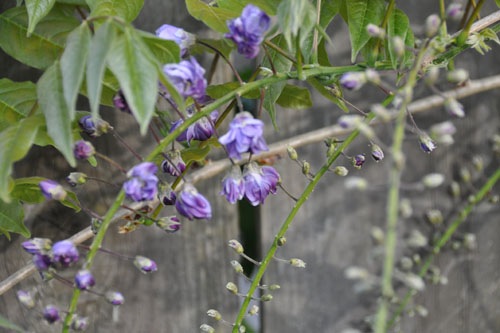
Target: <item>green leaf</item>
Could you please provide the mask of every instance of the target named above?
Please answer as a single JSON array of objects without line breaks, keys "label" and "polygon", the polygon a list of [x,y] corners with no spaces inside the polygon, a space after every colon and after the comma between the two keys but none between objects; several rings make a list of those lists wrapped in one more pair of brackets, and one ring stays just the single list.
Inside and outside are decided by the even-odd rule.
[{"label": "green leaf", "polygon": [[[287,82],[278,82],[267,87],[264,99],[264,107],[268,112],[273,124],[276,130],[278,128],[276,120],[276,110],[275,105],[276,101],[281,94]],[[292,62],[277,52],[272,49],[268,49],[269,57],[274,65],[277,72],[288,72],[291,68]],[[280,34],[271,40],[273,43],[281,48],[285,48],[286,42],[284,36]],[[263,63],[263,67],[271,68],[271,66],[268,57],[266,57]]]},{"label": "green leaf", "polygon": [[140,12],[144,4],[144,0],[126,0],[128,1],[120,0],[87,0],[87,4],[88,4],[91,10],[90,17],[105,16],[117,16],[128,22],[132,22],[137,16]]},{"label": "green leaf", "polygon": [[63,53],[60,61],[64,96],[70,117],[73,121],[75,114],[75,110],[78,93],[83,79],[85,67],[87,59],[90,40],[90,30],[87,22],[85,21],[68,36],[65,50]]},{"label": "green leaf", "polygon": [[332,87],[328,89],[322,84],[320,82],[317,78],[313,77],[311,77],[306,80],[319,92],[319,93],[329,100],[336,104],[339,108],[345,112],[349,111],[343,100],[336,96],[336,94],[341,94],[341,89],[339,89],[336,85],[332,85]]},{"label": "green leaf", "polygon": [[[228,83],[217,85],[211,85],[207,87],[207,95],[215,99],[217,99],[231,92],[240,87],[240,83],[238,82],[228,82]],[[260,92],[257,90],[252,90],[252,91],[245,93],[242,97],[250,99],[256,99],[260,97]]]},{"label": "green leaf", "polygon": [[90,43],[88,61],[86,72],[86,92],[89,102],[92,115],[95,119],[99,118],[99,106],[103,89],[102,82],[105,74],[106,64],[106,59],[112,43],[115,38],[116,33],[115,28],[110,21],[106,21],[103,25],[98,28]]},{"label": "green leaf", "polygon": [[55,4],[55,0],[25,0],[25,3],[29,18],[29,22],[27,36],[29,37],[33,32],[35,28],[39,21],[47,15]]},{"label": "green leaf", "polygon": [[[288,49],[292,49],[292,45],[295,45],[292,39],[299,36],[299,45],[302,46],[315,24],[316,19],[316,15],[314,7],[308,0],[294,0],[292,1],[284,1],[280,3],[277,11],[278,21],[288,46]],[[300,36],[298,35],[300,30]]]},{"label": "green leaf", "polygon": [[218,0],[217,3],[220,8],[224,8],[232,11],[238,14],[237,17],[241,13],[244,7],[249,4],[252,4],[258,7],[269,15],[275,15],[277,11],[278,6],[283,1],[279,0]]},{"label": "green leaf", "polygon": [[368,41],[370,37],[366,29],[366,26],[371,23],[379,26],[384,16],[385,6],[385,0],[345,0],[347,12],[347,20],[350,36],[352,49],[351,62],[355,62],[358,53]]},{"label": "green leaf", "polygon": [[281,94],[277,100],[276,103],[283,107],[287,108],[298,109],[304,109],[312,107],[312,102],[309,90],[307,88],[299,87],[294,85],[286,84]]},{"label": "green leaf", "polygon": [[14,187],[10,194],[11,197],[25,203],[34,204],[43,202],[45,199],[40,189],[39,184],[42,180],[46,179],[42,177],[28,177],[26,178],[20,178],[14,180]]},{"label": "green leaf", "polygon": [[67,189],[65,189],[67,193],[67,195],[65,199],[59,202],[63,205],[74,210],[77,212],[81,211],[81,205],[75,193]]},{"label": "green leaf", "polygon": [[120,83],[122,89],[126,100],[140,127],[142,136],[146,133],[149,123],[153,115],[157,98],[158,88],[158,67],[153,61],[154,57],[144,44],[141,39],[137,36],[132,28],[126,28],[124,34],[114,40],[111,48],[108,53],[107,64]]},{"label": "green leaf", "polygon": [[398,67],[398,60],[402,60],[404,64],[412,55],[411,51],[406,51],[403,59],[398,59],[398,57],[394,50],[393,41],[393,37],[399,36],[405,43],[409,47],[413,48],[413,35],[409,20],[406,14],[399,9],[395,9],[390,17],[388,21],[387,32],[388,36],[387,40],[388,42],[387,49],[389,57],[391,64],[394,69]]},{"label": "green leaf", "polygon": [[30,82],[14,82],[7,79],[0,79],[0,131],[26,117],[33,111],[37,104],[36,87],[34,83]]},{"label": "green leaf", "polygon": [[0,315],[0,327],[3,327],[7,329],[13,330],[19,332],[24,332],[27,331],[23,329],[17,325],[11,322],[6,318],[4,316]]},{"label": "green leaf", "polygon": [[72,121],[75,115],[70,113],[64,97],[62,77],[59,61],[56,61],[52,66],[48,68],[39,80],[37,84],[37,93],[40,106],[45,116],[48,133],[53,140],[56,147],[63,155],[71,166],[75,167],[76,163],[73,153],[73,148]]},{"label": "green leaf", "polygon": [[57,3],[73,5],[87,7],[87,1],[85,0],[56,0]]},{"label": "green leaf", "polygon": [[37,135],[40,126],[43,125],[43,118],[39,117],[29,117],[9,127],[0,133],[0,197],[3,201],[10,202],[9,191],[9,177],[12,171],[13,163],[23,158],[27,153],[31,147]]},{"label": "green leaf", "polygon": [[171,63],[178,63],[180,60],[180,49],[178,45],[175,41],[159,38],[152,34],[143,32],[140,32],[139,35],[157,60],[160,65]]},{"label": "green leaf", "polygon": [[192,146],[181,151],[181,156],[183,160],[187,163],[194,161],[195,162],[200,162],[204,160],[210,151],[211,149],[209,144],[202,144],[204,145],[199,145],[196,147]]},{"label": "green leaf", "polygon": [[75,17],[66,15],[68,14],[56,5],[51,12],[38,23],[30,38],[26,37],[28,30],[28,15],[25,7],[18,7],[10,9],[0,15],[0,47],[8,54],[17,60],[29,66],[40,69],[44,69],[50,66],[59,57],[63,50],[68,33],[78,26],[79,22]]},{"label": "green leaf", "polygon": [[226,21],[237,17],[240,13],[229,10],[225,8],[220,8],[209,5],[200,0],[186,0],[186,4],[189,14],[196,19],[201,21],[209,27],[214,30],[220,32],[228,32]]},{"label": "green leaf", "polygon": [[20,234],[27,238],[29,238],[31,234],[24,224],[24,211],[22,205],[19,201],[13,201],[9,203],[0,200],[0,229],[3,231],[12,232]]},{"label": "green leaf", "polygon": [[500,7],[500,0],[495,0],[496,5],[499,7]]}]

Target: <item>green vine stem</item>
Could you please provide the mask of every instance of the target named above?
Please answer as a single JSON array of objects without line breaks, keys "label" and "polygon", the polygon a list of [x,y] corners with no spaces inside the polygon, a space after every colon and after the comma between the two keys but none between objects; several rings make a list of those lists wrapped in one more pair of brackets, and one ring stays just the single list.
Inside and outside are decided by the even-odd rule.
[{"label": "green vine stem", "polygon": [[[238,333],[250,302],[255,291],[258,287],[261,280],[267,268],[278,248],[278,240],[285,235],[291,223],[302,206],[307,200],[320,180],[330,167],[335,160],[340,156],[343,151],[358,135],[359,131],[355,129],[347,138],[327,160],[326,162],[319,170],[309,183],[297,201],[276,235],[272,244],[267,252],[266,256],[262,261],[250,287],[241,306],[233,328],[233,333]],[[374,118],[374,114],[370,113],[366,119],[366,123],[368,123]]]},{"label": "green vine stem", "polygon": [[[474,207],[482,201],[500,179],[500,168],[498,168],[494,173],[477,192],[458,214],[456,218],[439,239],[433,248],[432,252],[425,261],[419,272],[419,277],[424,277],[435,257],[447,243],[460,225],[465,221],[472,211]],[[396,322],[405,309],[408,303],[414,294],[413,290],[409,290],[405,295],[402,302],[386,325],[389,330]]]},{"label": "green vine stem", "polygon": [[393,160],[389,177],[389,184],[388,197],[386,211],[386,228],[385,255],[383,269],[381,290],[382,298],[379,305],[376,317],[375,326],[375,333],[383,333],[387,331],[385,327],[389,304],[389,298],[393,296],[392,276],[394,268],[395,252],[397,237],[396,228],[397,230],[399,202],[399,192],[401,176],[404,166],[404,157],[402,149],[405,133],[406,117],[408,113],[407,106],[410,101],[414,86],[416,85],[418,72],[419,72],[424,58],[425,53],[429,44],[427,42],[419,52],[414,66],[410,72],[407,83],[400,91],[403,95],[403,101],[398,112],[395,125],[393,138],[392,151]]},{"label": "green vine stem", "polygon": [[469,35],[470,30],[472,25],[477,18],[479,14],[481,8],[485,1],[486,0],[479,0],[479,1],[470,17],[469,18],[466,25],[460,34],[457,38],[457,45],[459,46],[464,45]]}]

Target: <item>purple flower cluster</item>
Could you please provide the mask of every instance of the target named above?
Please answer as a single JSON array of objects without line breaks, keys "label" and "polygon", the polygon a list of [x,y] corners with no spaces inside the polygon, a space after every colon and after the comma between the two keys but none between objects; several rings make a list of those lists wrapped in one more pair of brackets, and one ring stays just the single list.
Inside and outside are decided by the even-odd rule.
[{"label": "purple flower cluster", "polygon": [[181,53],[181,57],[185,57],[187,55],[189,46],[195,43],[195,39],[193,35],[180,28],[168,24],[164,24],[158,28],[155,33],[160,38],[173,41],[179,45]]},{"label": "purple flower cluster", "polygon": [[22,247],[29,253],[33,255],[33,262],[36,268],[40,271],[45,271],[49,269],[49,267],[54,267],[59,264],[63,267],[67,267],[79,260],[79,253],[73,242],[66,240],[58,241],[51,246],[51,242],[49,239],[35,238],[22,243]]},{"label": "purple flower cluster", "polygon": [[212,215],[211,207],[209,202],[204,196],[199,193],[193,185],[188,183],[184,185],[184,188],[179,193],[176,200],[175,205],[176,208],[179,213],[180,214],[191,220],[194,219],[211,219]]},{"label": "purple flower cluster", "polygon": [[225,37],[231,39],[237,46],[239,53],[249,59],[254,58],[258,55],[261,43],[263,42],[265,32],[269,29],[270,23],[270,17],[256,6],[249,4],[243,10],[241,16],[235,19],[228,21],[227,24],[230,32],[225,34]]},{"label": "purple flower cluster", "polygon": [[149,162],[144,162],[132,168],[127,174],[130,179],[123,184],[123,188],[128,198],[136,202],[153,200],[156,196],[158,191],[157,187],[159,181],[156,175],[157,169],[156,164]]},{"label": "purple flower cluster", "polygon": [[185,98],[190,97],[197,101],[202,99],[205,97],[206,93],[207,82],[204,76],[205,72],[204,68],[202,68],[193,56],[187,60],[184,60],[177,64],[168,64],[163,67],[163,70],[169,80],[175,87],[180,94]]},{"label": "purple flower cluster", "polygon": [[224,135],[219,138],[219,142],[225,146],[230,158],[241,159],[241,154],[248,152],[255,154],[269,150],[263,136],[263,129],[264,125],[262,121],[253,117],[249,112],[241,112],[235,116],[235,118],[231,121],[229,131]]},{"label": "purple flower cluster", "polygon": [[[176,139],[179,142],[187,141],[189,144],[191,140],[203,141],[207,140],[214,135],[215,131],[213,124],[217,121],[218,115],[218,111],[213,111],[210,115],[210,120],[205,117],[198,120],[179,135]],[[185,120],[180,119],[172,124],[170,131],[171,132],[178,128]],[[192,117],[192,113],[188,113],[188,117]]]}]

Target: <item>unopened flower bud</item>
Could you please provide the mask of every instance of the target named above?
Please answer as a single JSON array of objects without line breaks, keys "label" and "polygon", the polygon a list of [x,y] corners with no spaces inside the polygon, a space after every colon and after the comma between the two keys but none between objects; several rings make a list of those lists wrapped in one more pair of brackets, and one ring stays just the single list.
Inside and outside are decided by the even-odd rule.
[{"label": "unopened flower bud", "polygon": [[297,268],[304,268],[306,267],[306,263],[302,260],[297,258],[293,258],[289,260],[290,265]]},{"label": "unopened flower bud", "polygon": [[276,284],[272,284],[269,286],[269,290],[272,291],[279,290],[281,288],[280,285]]},{"label": "unopened flower bud", "polygon": [[410,218],[413,214],[413,209],[411,203],[411,202],[408,198],[404,198],[402,199],[401,199],[399,208],[400,212],[402,218]]},{"label": "unopened flower bud", "polygon": [[113,305],[118,306],[123,304],[125,300],[124,301],[124,297],[120,292],[112,291],[108,291],[107,293],[106,291],[105,297],[108,302]]},{"label": "unopened flower bud", "polygon": [[298,156],[297,151],[291,146],[287,146],[287,151],[288,155],[291,160],[297,160]]},{"label": "unopened flower bud", "polygon": [[372,144],[371,149],[371,155],[373,159],[377,162],[378,162],[384,159],[385,156],[383,150],[378,145],[374,144]]},{"label": "unopened flower bud", "polygon": [[370,68],[365,71],[365,73],[367,81],[372,83],[375,84],[379,84],[380,82],[380,77],[377,71],[373,69]]},{"label": "unopened flower bud", "polygon": [[398,279],[402,282],[408,287],[415,290],[420,291],[424,290],[425,288],[425,283],[423,279],[419,276],[413,273],[401,273],[397,275]]},{"label": "unopened flower bud", "polygon": [[91,230],[94,234],[98,234],[97,233],[99,229],[102,224],[102,220],[97,218],[92,218],[90,224]]},{"label": "unopened flower bud", "polygon": [[343,115],[338,118],[337,122],[339,126],[345,129],[353,129],[358,127],[359,123],[361,123],[363,118],[361,116],[357,115]]},{"label": "unopened flower bud", "polygon": [[385,36],[385,31],[377,25],[371,23],[367,25],[366,29],[368,33],[371,37],[383,39]]},{"label": "unopened flower bud", "polygon": [[418,230],[415,229],[411,231],[407,241],[408,246],[415,248],[420,248],[424,247],[428,245],[428,239]]},{"label": "unopened flower bud", "polygon": [[87,180],[87,176],[85,173],[77,172],[71,172],[66,179],[66,180],[70,186],[74,187],[75,186],[85,184]]},{"label": "unopened flower bud", "polygon": [[349,190],[359,190],[363,191],[364,190],[368,187],[368,183],[367,182],[364,178],[358,177],[347,177],[344,183],[345,188]]},{"label": "unopened flower bud", "polygon": [[370,275],[370,273],[365,269],[361,267],[355,266],[350,266],[352,267],[348,267],[344,272],[344,275],[347,279],[352,280],[363,280],[367,279]]},{"label": "unopened flower bud", "polygon": [[423,185],[428,188],[436,188],[442,185],[445,179],[443,175],[438,173],[432,173],[423,177],[422,182]]},{"label": "unopened flower bud", "polygon": [[75,284],[78,289],[82,290],[86,290],[90,288],[95,285],[95,280],[93,276],[89,270],[79,270],[75,276]]},{"label": "unopened flower bud", "polygon": [[175,204],[177,196],[176,194],[169,185],[160,185],[159,194],[158,192],[158,197],[161,203],[166,206],[173,205]]},{"label": "unopened flower bud", "polygon": [[171,150],[173,151],[169,151],[166,155],[167,158],[161,163],[161,168],[164,172],[176,177],[180,176],[185,170],[186,169],[186,165],[183,159],[179,150]]},{"label": "unopened flower bud", "polygon": [[472,176],[468,168],[464,167],[461,167],[459,171],[459,173],[461,180],[465,183],[469,183],[471,180]]},{"label": "unopened flower bud", "polygon": [[449,187],[449,192],[453,198],[459,198],[461,194],[460,184],[458,182],[454,181],[452,181]]},{"label": "unopened flower bud", "polygon": [[405,51],[405,44],[403,40],[400,36],[395,36],[393,37],[392,38],[392,46],[393,50],[397,57],[401,57],[404,55]]},{"label": "unopened flower bud", "polygon": [[209,309],[207,312],[207,314],[208,316],[213,318],[218,321],[222,319],[220,312],[214,309]]},{"label": "unopened flower bud", "polygon": [[384,106],[380,104],[375,104],[371,106],[370,111],[374,113],[376,116],[378,118],[385,122],[387,122],[391,120],[391,114],[388,109]]},{"label": "unopened flower bud", "polygon": [[359,154],[352,158],[352,164],[355,168],[360,169],[362,169],[361,168],[365,162],[366,158],[365,159],[365,154]]},{"label": "unopened flower bud", "polygon": [[17,293],[17,297],[20,303],[24,306],[30,309],[35,307],[35,301],[32,293],[28,291],[20,290],[18,290]]},{"label": "unopened flower bud", "polygon": [[72,317],[70,328],[76,331],[84,331],[88,328],[89,324],[89,320],[88,317],[83,317],[76,315]]},{"label": "unopened flower bud", "polygon": [[167,217],[163,217],[156,221],[156,225],[163,230],[169,233],[173,233],[179,230],[180,230],[181,226],[180,219],[175,216],[171,216]]},{"label": "unopened flower bud", "polygon": [[464,236],[463,242],[464,246],[467,250],[473,250],[477,249],[477,240],[476,235],[475,235],[471,233],[466,233]]},{"label": "unopened flower bud", "polygon": [[348,172],[348,169],[346,167],[342,166],[338,166],[334,168],[334,173],[342,177],[347,176]]},{"label": "unopened flower bud", "polygon": [[424,80],[426,84],[430,85],[434,85],[437,81],[439,77],[439,68],[435,66],[431,66],[426,72]]},{"label": "unopened flower bud", "polygon": [[252,306],[248,312],[250,316],[252,316],[258,314],[259,310],[260,310],[258,306],[256,305],[252,305]]},{"label": "unopened flower bud", "polygon": [[106,133],[114,128],[107,122],[101,119],[98,119],[94,122],[91,115],[87,115],[80,118],[79,123],[81,129],[86,133],[92,137],[96,137]]},{"label": "unopened flower bud", "polygon": [[377,246],[383,244],[385,238],[385,234],[383,230],[379,227],[377,226],[375,226],[371,228],[371,236]]},{"label": "unopened flower bud", "polygon": [[246,333],[246,326],[242,325],[238,327],[238,332],[241,333]]},{"label": "unopened flower bud", "polygon": [[38,254],[49,254],[52,246],[52,242],[50,239],[44,238],[34,238],[29,240],[22,243],[21,245],[25,251],[33,255]]},{"label": "unopened flower bud", "polygon": [[426,308],[420,305],[416,305],[415,308],[415,312],[420,316],[425,318],[426,317],[427,317],[429,312],[428,311]]},{"label": "unopened flower bud", "polygon": [[74,143],[73,152],[76,159],[82,160],[87,159],[91,157],[95,154],[95,149],[93,145],[88,141],[82,140],[80,140]]},{"label": "unopened flower bud", "polygon": [[366,73],[362,72],[348,72],[343,74],[340,80],[340,84],[346,89],[355,91],[356,90],[360,89],[367,81]]},{"label": "unopened flower bud", "polygon": [[244,272],[244,270],[241,264],[236,260],[231,260],[231,265],[235,271],[235,272],[239,274]]},{"label": "unopened flower bud", "polygon": [[50,324],[51,324],[60,320],[59,310],[56,306],[52,305],[48,305],[44,308],[43,313],[43,318]]},{"label": "unopened flower bud", "polygon": [[431,136],[439,142],[440,140],[439,138],[445,135],[451,135],[455,134],[457,129],[456,128],[454,124],[450,121],[444,121],[446,122],[437,123],[430,127],[430,130]]},{"label": "unopened flower bud", "polygon": [[459,118],[463,118],[465,115],[464,108],[462,104],[457,101],[457,100],[452,98],[449,98],[445,101],[444,106],[446,112],[452,116]]},{"label": "unopened flower bud", "polygon": [[310,174],[310,166],[309,162],[308,162],[304,160],[303,162],[302,160],[302,173],[307,176],[308,175]]},{"label": "unopened flower bud", "polygon": [[400,263],[401,268],[407,271],[411,270],[413,266],[413,262],[410,258],[405,256],[401,258]]},{"label": "unopened flower bud", "polygon": [[469,79],[469,74],[467,70],[463,69],[456,69],[448,72],[446,77],[449,82],[454,83],[462,84],[463,83]]},{"label": "unopened flower bud", "polygon": [[126,113],[131,113],[131,111],[127,101],[122,90],[123,89],[119,89],[115,96],[113,98],[113,103],[116,109]]},{"label": "unopened flower bud", "polygon": [[436,149],[436,145],[435,144],[430,137],[426,134],[422,134],[419,138],[420,146],[423,151],[427,153],[429,153]]},{"label": "unopened flower bud", "polygon": [[39,185],[40,189],[45,198],[49,199],[60,200],[60,201],[65,199],[67,194],[67,193],[61,185],[56,182],[52,180],[44,180],[39,183]]},{"label": "unopened flower bud", "polygon": [[215,329],[209,325],[207,324],[202,324],[200,327],[201,332],[208,333],[215,333]]},{"label": "unopened flower bud", "polygon": [[460,3],[454,2],[449,5],[446,10],[446,17],[451,19],[454,20],[460,20],[462,17],[464,13],[463,5]]},{"label": "unopened flower bud", "polygon": [[237,254],[242,254],[244,252],[244,248],[243,247],[239,241],[233,239],[228,242],[228,246],[232,248]]},{"label": "unopened flower bud", "polygon": [[434,225],[438,225],[442,223],[444,219],[443,218],[441,211],[437,209],[429,209],[425,214],[425,216],[428,222]]},{"label": "unopened flower bud", "polygon": [[272,300],[273,298],[274,297],[270,294],[266,294],[262,296],[261,299],[262,302],[267,302]]},{"label": "unopened flower bud", "polygon": [[143,274],[150,273],[156,271],[157,271],[157,267],[156,263],[152,260],[146,257],[140,256],[136,256],[134,260],[134,264]]},{"label": "unopened flower bud", "polygon": [[437,14],[433,14],[429,16],[428,16],[425,23],[425,33],[427,37],[432,37],[437,33],[441,23],[441,20]]},{"label": "unopened flower bud", "polygon": [[232,293],[235,294],[239,293],[238,292],[238,288],[235,283],[231,282],[228,282],[226,285],[226,289]]},{"label": "unopened flower bud", "polygon": [[472,159],[472,163],[474,167],[477,172],[482,172],[484,169],[484,161],[482,157],[477,155],[475,155]]},{"label": "unopened flower bud", "polygon": [[55,243],[52,247],[52,251],[54,262],[60,263],[63,267],[67,267],[71,264],[78,261],[79,257],[78,251],[74,243],[68,240],[63,240]]},{"label": "unopened flower bud", "polygon": [[285,245],[287,240],[286,237],[283,236],[281,237],[277,240],[277,245],[279,246],[283,246]]}]

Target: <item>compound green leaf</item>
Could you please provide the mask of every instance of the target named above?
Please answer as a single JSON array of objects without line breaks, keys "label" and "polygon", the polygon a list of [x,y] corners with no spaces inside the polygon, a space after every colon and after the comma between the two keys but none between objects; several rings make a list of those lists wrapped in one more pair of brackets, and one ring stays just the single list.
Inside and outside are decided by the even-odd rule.
[{"label": "compound green leaf", "polygon": [[37,84],[37,93],[40,106],[46,120],[48,134],[53,140],[56,147],[63,155],[71,166],[75,167],[76,163],[73,153],[73,146],[72,121],[75,115],[70,113],[64,96],[62,76],[59,61],[56,61],[52,66],[48,68],[39,80]]},{"label": "compound green leaf", "polygon": [[[231,92],[240,87],[240,83],[238,82],[229,82],[224,84],[216,85],[211,85],[207,87],[207,95],[215,99],[219,98]],[[242,95],[242,97],[252,99],[256,99],[260,97],[260,92],[257,90],[252,90],[252,91],[245,93],[247,94]]]},{"label": "compound green leaf", "polygon": [[227,32],[228,30],[226,21],[237,17],[240,13],[235,11],[224,8],[220,8],[209,5],[200,0],[186,0],[186,4],[188,11],[194,18],[203,22],[209,27],[214,30],[220,32]]},{"label": "compound green leaf", "polygon": [[278,6],[283,1],[279,0],[218,0],[217,3],[220,8],[224,8],[232,11],[239,15],[242,11],[245,6],[249,4],[252,4],[258,7],[264,11],[269,15],[275,15],[277,11]]},{"label": "compound green leaf", "polygon": [[143,32],[140,32],[139,35],[147,46],[156,59],[161,65],[171,63],[178,63],[180,60],[180,49],[177,43],[174,41],[159,38],[152,34]]},{"label": "compound green leaf", "polygon": [[395,9],[389,19],[387,29],[388,38],[387,39],[388,42],[387,49],[390,61],[393,68],[397,68],[398,64],[398,60],[405,63],[407,59],[411,57],[412,55],[410,51],[406,51],[403,59],[398,59],[398,55],[395,53],[393,43],[394,37],[399,36],[405,43],[408,47],[413,47],[413,34],[408,17],[405,13],[398,9]]},{"label": "compound green leaf", "polygon": [[87,0],[87,4],[88,4],[91,10],[90,17],[103,16],[117,16],[123,19],[128,22],[132,22],[136,18],[140,12],[144,4],[144,0],[126,0],[128,1],[120,0]]},{"label": "compound green leaf", "polygon": [[288,49],[292,49],[293,39],[298,36],[299,40],[299,45],[302,47],[312,29],[313,29],[316,21],[316,15],[314,7],[308,0],[295,0],[293,1],[284,1],[279,5],[277,13],[279,25],[287,42]]},{"label": "compound green leaf", "polygon": [[22,119],[28,116],[36,107],[37,98],[36,93],[36,87],[34,83],[30,82],[14,82],[5,78],[0,80],[0,131]]},{"label": "compound green leaf", "polygon": [[13,201],[9,203],[0,200],[0,229],[9,239],[8,233],[11,232],[20,234],[25,237],[29,238],[31,234],[24,224],[24,211],[22,205],[19,201]]},{"label": "compound green leaf", "polygon": [[276,103],[283,107],[287,108],[298,109],[303,109],[312,107],[312,102],[309,90],[307,88],[299,87],[294,85],[286,84],[281,94],[277,100]]},{"label": "compound green leaf", "polygon": [[8,54],[17,60],[29,66],[40,69],[44,69],[50,66],[60,56],[63,51],[67,35],[80,24],[75,17],[66,15],[66,12],[57,6],[55,6],[52,11],[39,22],[30,37],[26,37],[28,30],[28,15],[25,7],[18,7],[10,9],[0,15],[0,47]]},{"label": "compound green leaf", "polygon": [[26,178],[20,178],[14,180],[14,186],[10,194],[11,197],[20,201],[24,203],[28,203],[32,204],[44,202],[44,197],[40,190],[39,185],[40,181],[46,179],[42,177],[28,177]]},{"label": "compound green leaf", "polygon": [[29,37],[34,30],[39,21],[47,15],[50,11],[54,5],[56,1],[54,0],[25,0],[25,3],[28,14],[29,20],[27,36]]}]

